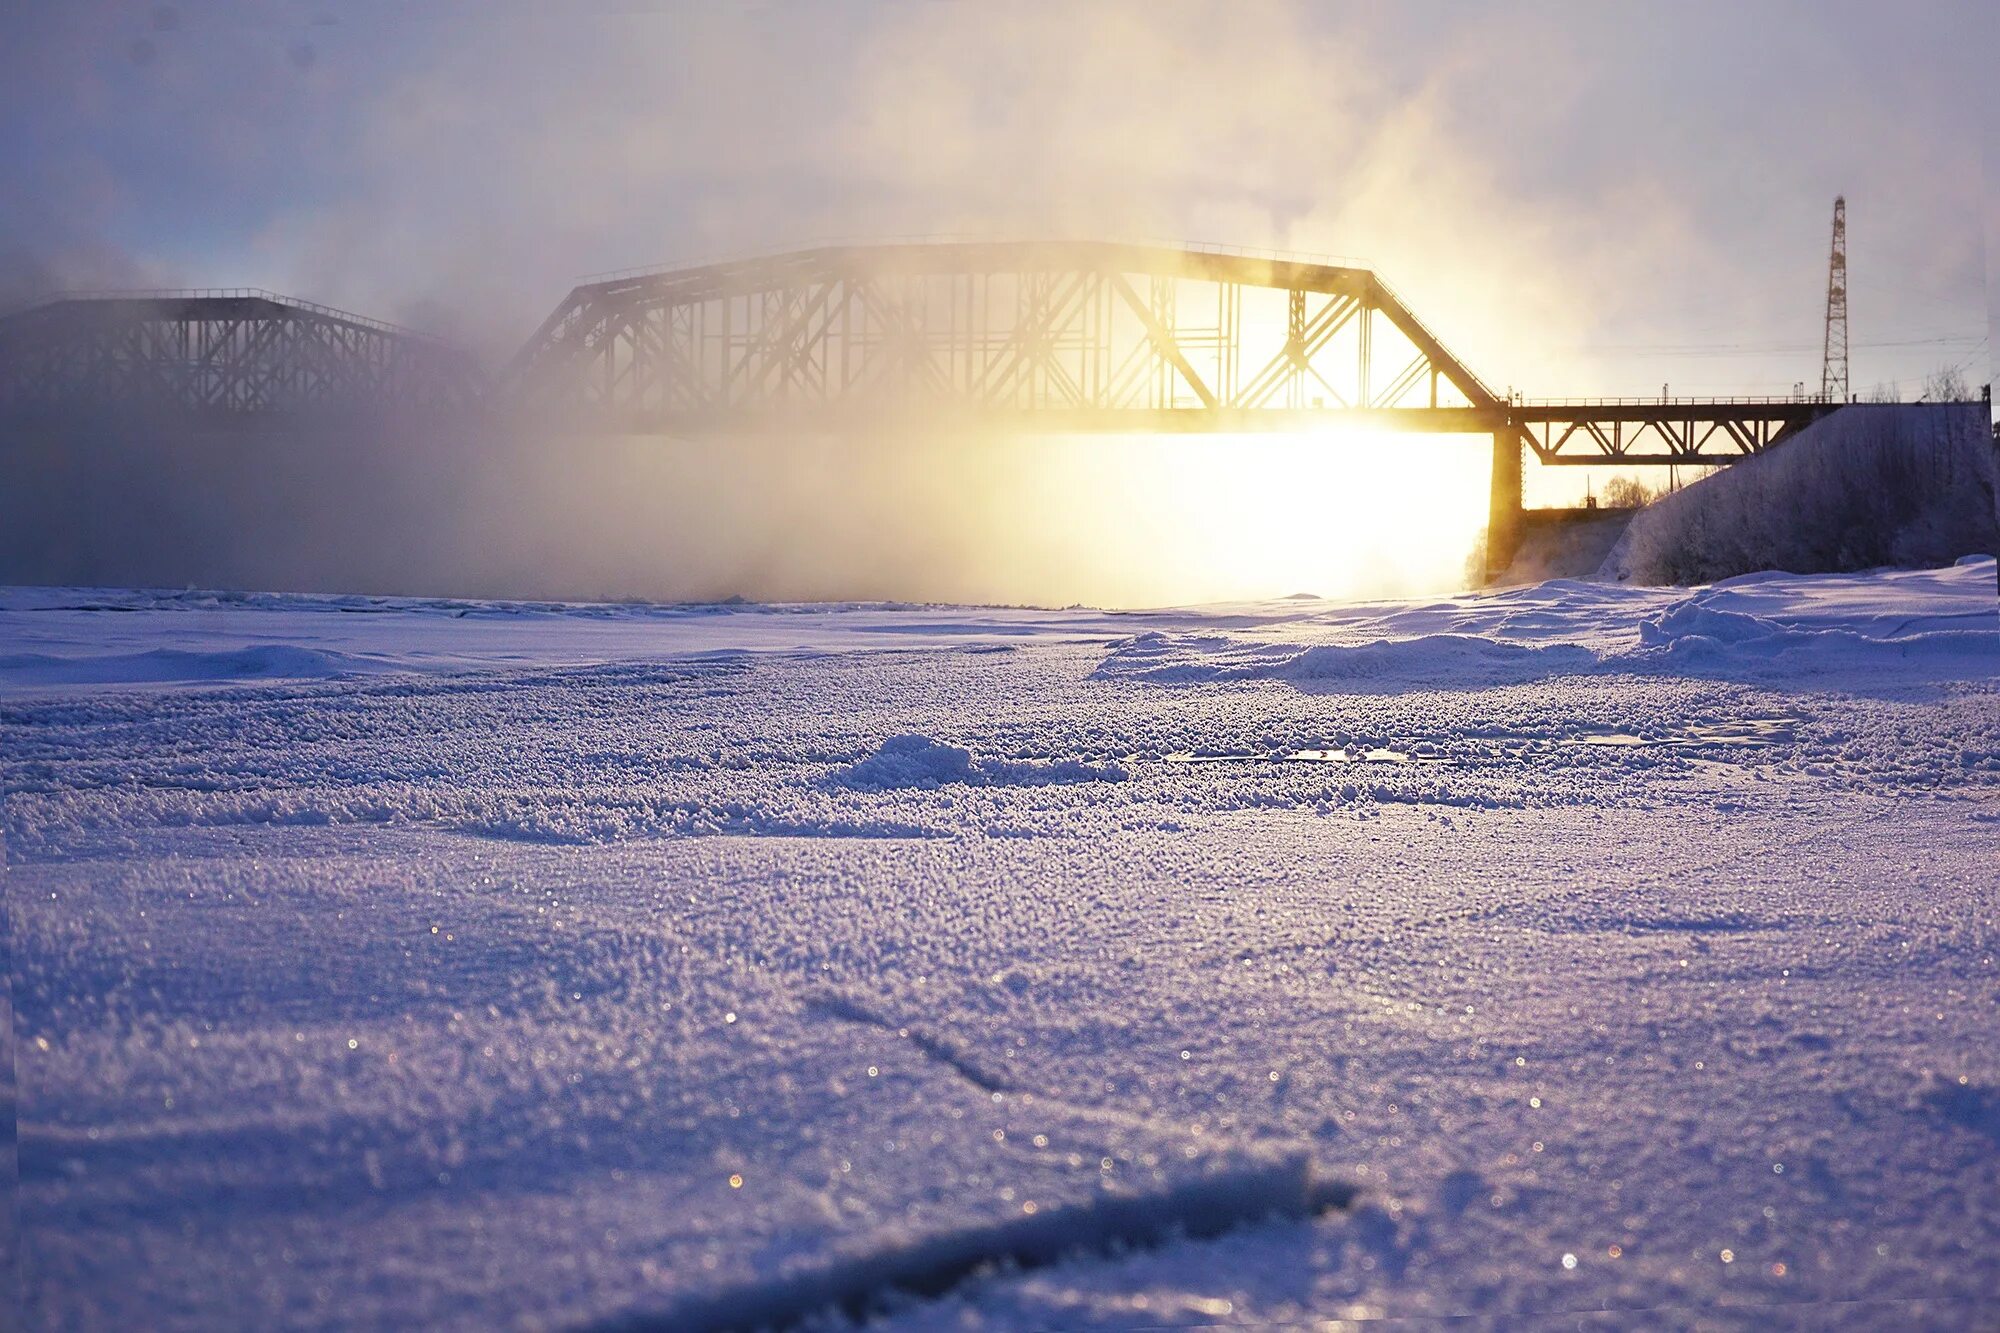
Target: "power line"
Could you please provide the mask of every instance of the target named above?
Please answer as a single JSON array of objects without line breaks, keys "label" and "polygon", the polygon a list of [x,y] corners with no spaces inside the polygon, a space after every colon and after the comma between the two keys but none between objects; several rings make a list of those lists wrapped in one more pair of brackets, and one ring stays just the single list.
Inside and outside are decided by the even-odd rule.
[{"label": "power line", "polygon": [[[1806,343],[1583,343],[1558,345],[1550,350],[1575,351],[1625,352],[1664,356],[1717,354],[1723,355],[1803,352],[1822,349],[1817,345]],[[1929,346],[1970,346],[1988,342],[1988,334],[1965,334],[1868,340],[1851,343],[1852,347],[1872,349]]]}]

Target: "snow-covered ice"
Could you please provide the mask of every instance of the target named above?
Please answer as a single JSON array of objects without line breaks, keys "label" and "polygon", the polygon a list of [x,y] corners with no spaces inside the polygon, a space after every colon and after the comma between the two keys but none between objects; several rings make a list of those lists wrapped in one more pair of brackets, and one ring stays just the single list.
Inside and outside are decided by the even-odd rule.
[{"label": "snow-covered ice", "polygon": [[2000,625],[1992,559],[1932,571],[1750,577],[1691,591],[1561,582],[1420,603],[1276,602],[1130,614],[939,607],[608,607],[56,589],[0,591],[0,713],[19,1126],[21,1307],[28,1327],[727,1327],[865,1316],[887,1329],[1168,1327],[1347,1317],[1574,1312],[1599,1324],[1962,1327],[1991,1318],[2000,1290]]}]

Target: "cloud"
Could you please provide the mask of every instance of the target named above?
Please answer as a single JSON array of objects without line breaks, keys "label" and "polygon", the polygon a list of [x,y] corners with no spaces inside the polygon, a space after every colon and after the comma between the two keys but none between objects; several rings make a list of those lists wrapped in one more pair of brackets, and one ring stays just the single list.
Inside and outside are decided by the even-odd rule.
[{"label": "cloud", "polygon": [[[1636,391],[1660,378],[1780,385],[1814,367],[1806,352],[1658,363],[1620,346],[1811,343],[1831,195],[1848,192],[1854,236],[1856,338],[1884,339],[1977,327],[1983,272],[1976,102],[1989,80],[1963,30],[1983,19],[1970,1],[1888,9],[1859,3],[1621,7],[1542,3],[1333,7],[1307,3],[875,3],[587,8],[439,3],[414,10],[222,3],[185,8],[162,30],[151,5],[110,1],[35,9],[0,56],[0,107],[32,131],[0,151],[0,241],[45,265],[75,237],[141,271],[201,285],[266,285],[390,318],[435,321],[499,356],[511,351],[581,273],[821,237],[955,232],[1141,234],[1321,251],[1369,258],[1486,378],[1540,392]],[[1857,375],[1907,378],[1928,368],[1921,348],[1857,356]]]},{"label": "cloud", "polygon": [[[1965,111],[1982,76],[1940,8],[1933,23],[1843,11],[1844,29],[1799,6],[1648,12],[1534,4],[1480,12],[1422,4],[1387,10],[1194,3],[780,5],[578,15],[535,10],[423,32],[364,96],[343,103],[322,170],[343,189],[276,203],[255,235],[258,268],[278,284],[392,317],[460,310],[458,326],[509,352],[581,273],[818,239],[949,233],[1154,235],[1355,255],[1374,262],[1485,376],[1541,392],[1635,391],[1653,382],[1657,360],[1616,346],[1811,343],[1831,194],[1846,189],[1854,220],[1858,332],[1884,337],[1971,325],[1982,278],[1975,135]],[[1673,378],[1790,383],[1812,360],[1803,353],[1669,364]],[[1882,368],[1914,373],[1895,352]]]}]

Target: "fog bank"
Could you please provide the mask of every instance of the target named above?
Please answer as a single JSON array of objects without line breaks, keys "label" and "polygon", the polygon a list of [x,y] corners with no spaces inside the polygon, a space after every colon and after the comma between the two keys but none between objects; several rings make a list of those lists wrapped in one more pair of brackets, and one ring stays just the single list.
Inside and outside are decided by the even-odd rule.
[{"label": "fog bank", "polygon": [[0,582],[591,600],[891,600],[1134,606],[1314,592],[1331,596],[1411,594],[1456,587],[1484,509],[1483,443],[1407,437],[1384,443],[1263,436],[1008,438],[883,432],[859,438],[680,440],[637,436],[558,434],[457,421],[370,421],[204,431],[104,418],[0,432]]}]

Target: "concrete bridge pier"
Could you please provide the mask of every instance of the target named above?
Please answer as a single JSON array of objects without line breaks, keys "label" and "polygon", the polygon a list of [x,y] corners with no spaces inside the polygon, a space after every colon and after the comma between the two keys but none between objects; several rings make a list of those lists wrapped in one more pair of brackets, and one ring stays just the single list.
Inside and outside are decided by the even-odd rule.
[{"label": "concrete bridge pier", "polygon": [[1485,550],[1486,578],[1489,585],[1508,569],[1521,543],[1523,483],[1522,439],[1518,431],[1510,427],[1493,433],[1489,522]]}]

